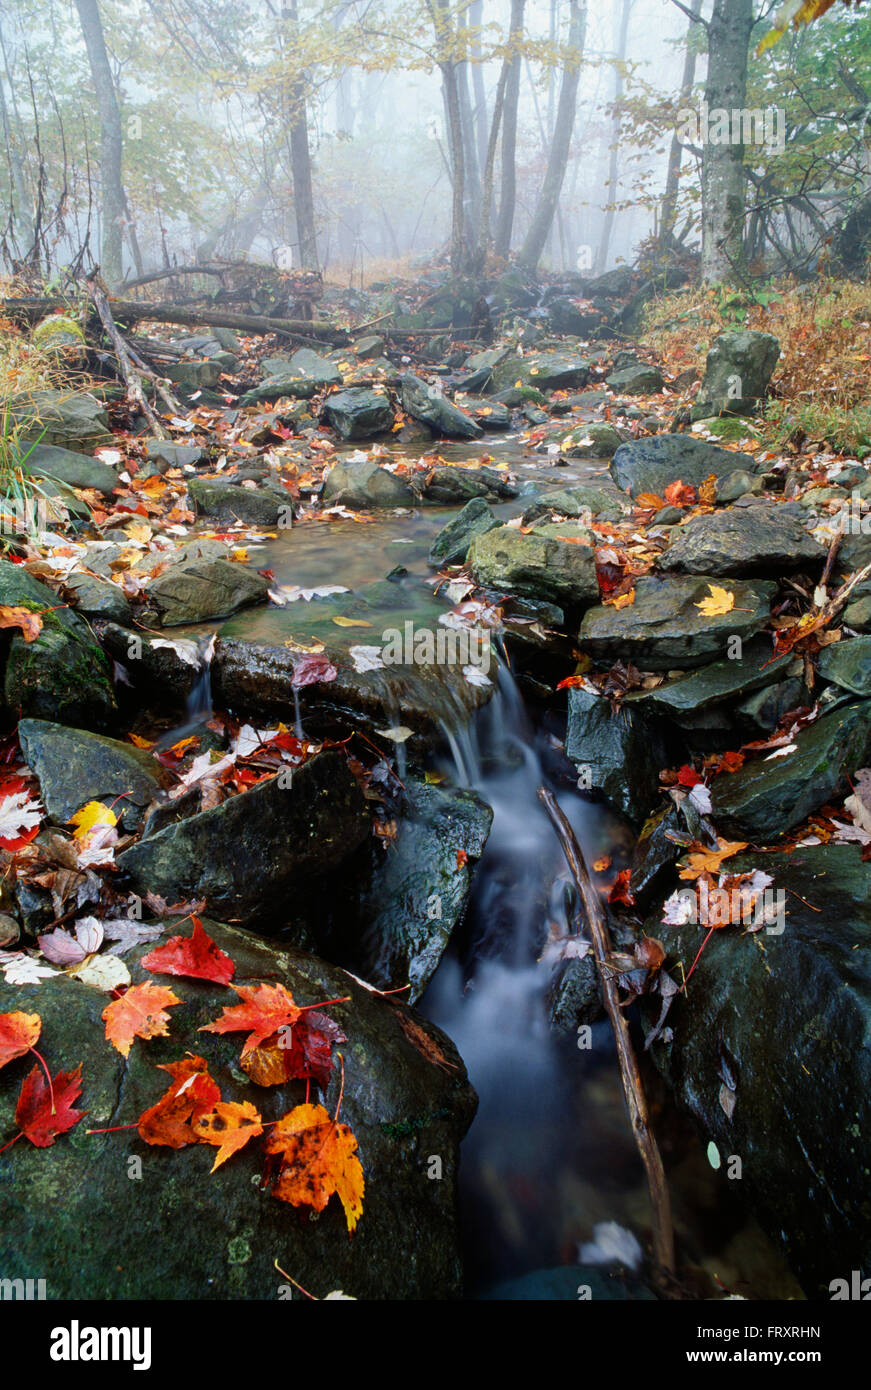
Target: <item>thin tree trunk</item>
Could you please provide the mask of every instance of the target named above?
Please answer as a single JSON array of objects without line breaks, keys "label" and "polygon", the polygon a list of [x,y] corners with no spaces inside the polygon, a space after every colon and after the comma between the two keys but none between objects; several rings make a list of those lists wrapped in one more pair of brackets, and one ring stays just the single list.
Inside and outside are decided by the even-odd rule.
[{"label": "thin tree trunk", "polygon": [[743,137],[733,144],[730,139],[712,143],[710,135],[718,134],[712,115],[723,110],[731,122],[732,112],[739,113],[746,107],[748,48],[753,22],[753,0],[714,0],[714,8],[708,24],[708,70],[705,100],[711,127],[703,144],[702,171],[702,280],[710,284],[729,282],[741,274],[743,263],[743,241],[745,201],[744,150]]},{"label": "thin tree trunk", "polygon": [[125,218],[125,198],[122,180],[122,159],[123,147],[121,117],[97,0],[75,0],[85,42],[100,117],[101,147],[100,169],[101,173],[102,230],[101,271],[104,280],[111,288],[122,281],[122,241]]},{"label": "thin tree trunk", "polygon": [[[665,190],[660,208],[660,220],[659,241],[662,251],[668,250],[673,244],[678,192],[683,150],[683,146],[676,131],[671,142]],[[692,40],[694,30],[697,26],[694,18],[688,20],[687,35],[678,109],[686,109],[691,95],[695,78],[696,54]],[[697,18],[701,12],[703,0],[691,0],[690,11]]]},{"label": "thin tree trunk", "polygon": [[490,239],[490,224],[496,153],[500,124],[503,112],[505,92],[510,72],[510,60],[505,58],[497,85],[484,170],[480,219],[477,240],[476,271],[480,272],[485,265]]},{"label": "thin tree trunk", "polygon": [[[478,163],[483,175],[486,164],[488,149],[488,135],[487,108],[482,59],[480,33],[477,33],[472,42],[472,60],[471,65],[473,98],[473,117]],[[469,24],[472,29],[480,31],[483,15],[483,0],[472,0],[469,9]]]},{"label": "thin tree trunk", "polygon": [[617,39],[617,64],[614,87],[614,114],[612,123],[608,178],[608,202],[596,262],[596,273],[603,273],[606,266],[616,214],[617,177],[621,120],[620,104],[623,96],[624,80],[622,65],[625,61],[629,21],[633,0],[623,0]]},{"label": "thin tree trunk", "polygon": [[537,267],[553,223],[566,170],[574,125],[582,56],[584,47],[586,26],[586,0],[570,0],[569,50],[563,71],[557,107],[557,116],[546,170],[536,209],[520,253],[520,261],[531,270]]},{"label": "thin tree trunk", "polygon": [[460,97],[456,64],[453,54],[453,34],[450,17],[449,0],[430,0],[430,12],[435,32],[437,61],[441,74],[448,135],[452,192],[451,268],[454,275],[459,275],[465,267],[468,253],[465,232],[465,162]]},{"label": "thin tree trunk", "polygon": [[502,125],[500,204],[493,249],[498,256],[507,257],[510,250],[516,199],[516,138],[522,61],[520,51],[523,33],[524,0],[512,0],[509,28],[510,64],[505,90]]},{"label": "thin tree trunk", "polygon": [[[318,258],[311,161],[306,103],[306,86],[304,74],[299,74],[291,84],[289,110],[289,139],[297,239],[301,266],[306,269],[318,270]],[[284,12],[290,24],[290,35],[293,40],[298,23],[297,0],[285,0]]]},{"label": "thin tree trunk", "polygon": [[[463,60],[455,65],[462,132],[465,181],[467,244],[471,245],[473,241],[473,229],[477,229],[480,217],[481,195],[481,174],[476,143],[475,126],[469,89],[469,61]],[[461,16],[459,23],[460,31],[467,29],[465,18]]]}]

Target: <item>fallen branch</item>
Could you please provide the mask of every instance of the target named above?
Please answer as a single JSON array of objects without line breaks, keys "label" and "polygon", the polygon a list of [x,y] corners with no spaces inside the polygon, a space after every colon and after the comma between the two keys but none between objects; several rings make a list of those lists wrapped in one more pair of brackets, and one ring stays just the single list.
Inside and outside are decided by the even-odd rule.
[{"label": "fallen branch", "polygon": [[549,790],[541,786],[538,795],[554,826],[586,912],[606,1010],[614,1033],[623,1087],[635,1141],[647,1176],[652,1208],[654,1258],[660,1272],[673,1278],[675,1271],[674,1240],[670,1198],[661,1157],[651,1124],[646,1099],[625,1016],[621,1007],[615,977],[608,963],[613,949],[603,909],[589,875],[583,855],[572,828]]},{"label": "fallen branch", "polygon": [[143,274],[133,279],[125,280],[119,288],[123,291],[143,286],[180,275],[201,275],[221,276],[230,270],[249,269],[256,269],[251,262],[240,261],[222,265],[204,264],[186,265],[166,267]]},{"label": "fallen branch", "polygon": [[[109,305],[106,291],[94,272],[86,281],[87,292],[98,313],[105,332],[113,347],[120,372],[126,386],[128,400],[131,406],[141,411],[149,423],[154,437],[163,441],[167,438],[167,434],[146,397],[141,378],[133,364],[128,348],[114,321]],[[155,377],[149,370],[148,375]]]},{"label": "fallen branch", "polygon": [[[317,338],[337,346],[347,345],[349,338],[348,333],[325,321],[277,318],[265,316],[232,314],[208,307],[196,310],[184,309],[169,303],[149,303],[119,299],[110,299],[111,311],[116,319],[131,323],[150,321],[196,327],[224,327],[254,334],[274,333],[281,336]],[[68,302],[60,298],[10,299],[2,301],[3,311],[11,316],[19,316],[32,321],[55,311],[68,309]]]}]

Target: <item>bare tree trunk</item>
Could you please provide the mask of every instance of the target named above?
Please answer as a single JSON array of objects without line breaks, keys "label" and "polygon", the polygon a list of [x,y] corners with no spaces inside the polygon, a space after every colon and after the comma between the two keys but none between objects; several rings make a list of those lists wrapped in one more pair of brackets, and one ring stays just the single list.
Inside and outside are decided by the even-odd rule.
[{"label": "bare tree trunk", "polygon": [[[291,84],[289,111],[289,139],[295,215],[300,262],[304,269],[318,269],[317,235],[315,219],[312,174],[306,102],[306,86],[304,74],[300,73]],[[285,0],[282,16],[290,21],[290,34],[292,40],[298,23],[297,0]]]},{"label": "bare tree trunk", "polygon": [[615,72],[614,93],[614,114],[612,122],[608,177],[608,202],[595,264],[595,273],[602,273],[606,266],[616,213],[617,178],[621,119],[620,105],[624,89],[624,77],[622,65],[625,61],[629,21],[633,0],[623,0],[617,37],[616,59],[618,65]]},{"label": "bare tree trunk", "polygon": [[101,172],[102,233],[101,268],[103,279],[111,288],[122,281],[122,241],[125,218],[125,198],[122,180],[122,158],[123,146],[120,110],[105,42],[99,9],[98,0],[75,0],[85,41],[100,118],[101,144],[100,168]]},{"label": "bare tree trunk", "polygon": [[465,232],[465,162],[460,97],[457,75],[457,65],[453,56],[453,35],[450,16],[449,0],[430,0],[429,8],[435,32],[437,61],[442,77],[443,92],[448,132],[452,194],[451,268],[454,275],[461,274],[465,266],[468,254]]},{"label": "bare tree trunk", "polygon": [[[745,195],[743,120],[737,144],[730,141],[735,130],[717,132],[714,113],[723,111],[730,122],[733,114],[745,110],[749,40],[754,21],[752,0],[714,0],[714,8],[708,24],[708,66],[706,100],[710,128],[703,143],[702,174],[702,278],[705,283],[715,284],[732,281],[742,270]],[[723,136],[715,144],[711,139],[711,134]]]},{"label": "bare tree trunk", "polygon": [[[666,252],[673,244],[678,192],[683,149],[682,144],[676,131],[671,142],[665,190],[660,208],[660,221],[659,240],[661,249]],[[688,23],[684,63],[679,99],[679,110],[686,109],[691,95],[695,77],[696,53],[693,41],[694,30],[697,26],[694,18],[690,18]],[[691,0],[690,13],[696,18],[700,15],[703,0]]]},{"label": "bare tree trunk", "polygon": [[477,239],[477,249],[475,259],[475,270],[477,274],[484,268],[490,241],[490,225],[496,153],[500,124],[503,112],[505,92],[511,68],[510,58],[506,57],[498,80],[484,169],[480,218]]},{"label": "bare tree trunk", "polygon": [[519,49],[522,39],[525,0],[512,0],[509,28],[510,64],[506,86],[502,122],[501,173],[500,205],[493,248],[498,256],[507,257],[510,249],[516,198],[516,136],[522,59]]},{"label": "bare tree trunk", "polygon": [[[480,219],[481,197],[481,179],[468,77],[470,64],[465,59],[455,65],[462,129],[465,184],[467,244],[471,245]],[[468,27],[464,17],[460,15],[459,30],[463,31]]]},{"label": "bare tree trunk", "polygon": [[[488,147],[488,134],[487,109],[481,50],[480,33],[472,40],[472,60],[471,64],[473,100],[473,121],[475,133],[478,163],[483,175],[486,163]],[[482,23],[483,11],[483,0],[472,0],[469,9],[469,24],[472,29],[479,31]]]},{"label": "bare tree trunk", "polygon": [[586,0],[570,0],[569,48],[561,80],[554,133],[545,174],[536,209],[520,253],[520,261],[532,270],[537,266],[553,223],[566,170],[573,132],[581,65],[586,31]]},{"label": "bare tree trunk", "polygon": [[[0,78],[0,120],[2,124],[15,201],[15,206],[11,210],[13,227],[18,229],[17,242],[25,257],[33,250],[34,235],[33,217],[28,193],[23,161],[23,135],[10,80],[10,89],[15,120],[15,130],[7,107],[3,85]],[[10,77],[5,44],[0,31],[0,47],[2,51],[7,78]]]}]

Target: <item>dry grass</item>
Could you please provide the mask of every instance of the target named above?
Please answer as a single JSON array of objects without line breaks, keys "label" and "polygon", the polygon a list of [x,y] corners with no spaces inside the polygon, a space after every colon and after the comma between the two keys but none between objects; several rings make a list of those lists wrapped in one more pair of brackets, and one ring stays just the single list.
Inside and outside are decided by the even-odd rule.
[{"label": "dry grass", "polygon": [[325,283],[342,288],[361,288],[361,274],[363,289],[384,281],[403,280],[413,281],[419,277],[419,256],[408,255],[397,258],[370,258],[364,254],[361,259],[352,264],[335,262],[329,266],[324,276]]},{"label": "dry grass", "polygon": [[711,290],[685,290],[654,301],[648,311],[643,339],[675,374],[687,368],[703,369],[707,350],[716,334],[744,327],[772,332],[781,343],[781,356],[772,383],[773,395],[762,422],[764,435],[770,443],[780,446],[797,433],[842,451],[868,450],[871,439],[871,285],[822,278],[809,287],[781,281],[755,296]]}]

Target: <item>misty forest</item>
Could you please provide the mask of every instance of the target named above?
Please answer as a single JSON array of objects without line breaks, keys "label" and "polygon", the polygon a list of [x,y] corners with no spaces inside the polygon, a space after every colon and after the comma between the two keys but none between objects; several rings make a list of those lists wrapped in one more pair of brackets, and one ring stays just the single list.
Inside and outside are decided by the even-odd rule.
[{"label": "misty forest", "polygon": [[870,1298],[871,1034],[871,4],[841,0],[2,0],[0,67],[0,1296],[53,1300],[809,1301]]}]

